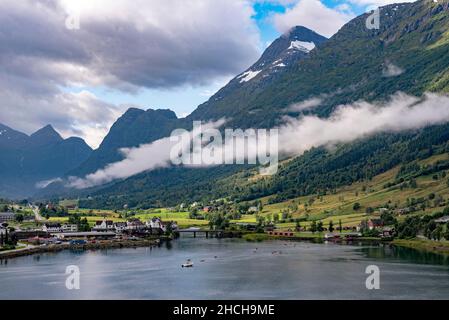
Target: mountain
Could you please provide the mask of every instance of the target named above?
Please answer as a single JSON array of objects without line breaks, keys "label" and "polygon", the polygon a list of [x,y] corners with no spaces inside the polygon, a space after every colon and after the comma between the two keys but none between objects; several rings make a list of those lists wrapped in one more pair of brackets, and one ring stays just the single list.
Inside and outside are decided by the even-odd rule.
[{"label": "mountain", "polygon": [[36,184],[42,181],[58,178],[68,171],[80,165],[91,154],[92,150],[82,139],[73,137],[65,140],[49,125],[37,131],[30,136],[0,124],[0,196],[15,198],[29,196],[36,192]]},{"label": "mountain", "polygon": [[327,41],[327,39],[311,30],[301,26],[293,28],[288,32],[277,39],[267,48],[259,60],[244,72],[234,78],[223,88],[214,95],[206,102],[198,107],[192,114],[187,117],[188,121],[201,120],[216,120],[222,117],[232,118],[251,117],[254,123],[263,121],[264,116],[260,109],[249,107],[242,110],[242,102],[247,99],[251,99],[263,93],[266,88],[277,82],[283,75],[290,73],[298,62],[303,60],[320,50],[320,46]]},{"label": "mountain", "polygon": [[90,157],[77,168],[67,173],[68,176],[82,176],[94,172],[99,169],[103,168],[108,164],[114,162],[119,161],[123,158],[119,150],[123,148],[137,147],[141,144],[149,143],[161,138],[168,136],[173,130],[179,127],[179,121],[175,113],[170,110],[154,110],[150,109],[146,111],[134,108],[130,108],[116,121],[99,147],[90,156]]},{"label": "mountain", "polygon": [[0,124],[0,147],[3,148],[3,147],[13,149],[22,147],[26,142],[28,138],[29,137],[25,134],[20,132],[12,129],[4,125]]},{"label": "mountain", "polygon": [[[364,14],[347,23],[330,39],[321,44],[318,49],[311,52],[307,59],[301,59],[274,81],[270,82],[260,90],[234,101],[226,100],[222,103],[209,101],[201,106],[192,114],[192,118],[217,119],[232,114],[232,124],[237,127],[259,126],[270,127],[280,123],[287,107],[294,103],[298,103],[316,97],[324,97],[322,105],[312,111],[321,116],[327,116],[339,105],[363,99],[369,101],[387,97],[399,91],[415,95],[420,95],[427,91],[440,92],[449,92],[448,72],[449,64],[447,45],[449,38],[448,2],[427,0],[410,3],[396,4],[385,6],[380,9],[381,19],[380,29],[368,30],[366,24],[369,14]],[[385,71],[394,66],[402,72],[396,76],[388,75]]]},{"label": "mountain", "polygon": [[29,141],[29,145],[33,147],[38,147],[52,144],[57,143],[63,141],[63,139],[50,124],[40,129],[31,135]]},{"label": "mountain", "polygon": [[[123,116],[118,119],[98,149],[94,151],[87,161],[78,168],[68,173],[69,176],[82,176],[93,172],[104,167],[108,164],[123,159],[118,149],[128,147],[135,147],[144,143],[149,143],[169,135],[175,128],[191,128],[193,120],[205,120],[209,119],[199,111],[206,106],[216,108],[223,104],[236,105],[245,96],[255,94],[288,70],[298,61],[307,57],[312,49],[322,44],[327,39],[304,27],[296,27],[272,43],[257,62],[240,75],[231,80],[227,85],[216,94],[210,98],[209,102],[199,108],[190,116],[186,119],[177,119],[175,113],[169,110],[154,110],[150,109],[146,111],[134,108],[129,109]],[[227,117],[232,117],[233,111],[223,115]],[[236,112],[240,112],[237,107]]]},{"label": "mountain", "polygon": [[[104,167],[108,164],[122,159],[121,148],[135,147],[141,144],[148,143],[167,136],[175,129],[182,128],[190,129],[194,120],[208,120],[208,117],[199,111],[207,106],[217,108],[221,105],[235,103],[238,114],[238,102],[245,96],[258,94],[265,87],[292,68],[299,61],[308,57],[311,51],[316,51],[321,44],[328,39],[304,27],[295,27],[275,41],[269,46],[258,61],[244,72],[233,79],[207,102],[191,115],[185,119],[178,119],[171,110],[154,110],[150,109],[146,111],[134,108],[127,110],[114,124],[98,149],[92,152],[91,156],[77,168],[66,173],[66,177],[75,176],[81,177]],[[163,170],[164,174],[153,177],[153,173],[148,173],[150,177],[144,179],[145,190],[151,186],[155,190],[158,184],[153,181],[163,183],[170,183],[162,177],[167,174],[174,179],[175,178],[169,169],[167,173]],[[207,171],[211,178],[218,176],[222,177],[240,171],[242,167],[238,166]],[[178,180],[190,181],[192,176],[202,176],[194,170],[176,170]],[[56,182],[38,195],[43,196],[64,190],[61,183]],[[232,117],[233,113],[226,113],[225,117]],[[139,189],[132,192],[138,193]],[[214,172],[220,172],[215,175]]]},{"label": "mountain", "polygon": [[[285,115],[297,116],[302,113],[328,117],[337,106],[361,100],[376,101],[385,99],[399,91],[418,96],[428,92],[449,93],[449,5],[447,1],[425,1],[390,5],[380,8],[381,22],[379,31],[366,28],[367,13],[348,22],[330,40],[306,38],[317,35],[302,28],[296,28],[273,43],[257,63],[238,76],[183,121],[173,123],[179,126],[195,120],[216,120],[224,117],[228,119],[227,127],[241,128],[256,127],[271,127],[281,124]],[[364,181],[397,165],[405,165],[432,155],[448,152],[449,125],[440,125],[419,130],[390,134],[382,134],[335,147],[331,152],[323,148],[315,148],[300,156],[283,163],[278,173],[273,177],[262,179],[256,177],[256,172],[241,166],[225,166],[203,169],[170,168],[148,172],[92,190],[86,190],[91,197],[81,203],[87,207],[119,207],[126,203],[133,206],[148,207],[228,197],[236,201],[242,201],[269,196],[275,202],[301,195],[331,193],[338,187],[358,181]],[[287,109],[293,104],[302,102],[318,97],[321,103],[310,110],[293,112]],[[290,49],[297,58],[288,61]],[[167,135],[161,126],[161,134]]]}]

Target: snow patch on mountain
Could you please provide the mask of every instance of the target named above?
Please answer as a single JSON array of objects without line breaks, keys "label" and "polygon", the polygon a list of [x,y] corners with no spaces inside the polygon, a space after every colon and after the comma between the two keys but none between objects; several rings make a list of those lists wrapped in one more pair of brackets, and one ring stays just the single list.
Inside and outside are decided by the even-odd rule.
[{"label": "snow patch on mountain", "polygon": [[315,48],[315,44],[312,42],[307,42],[296,40],[291,42],[290,47],[286,50],[293,50],[291,49],[299,50],[305,52],[309,52]]},{"label": "snow patch on mountain", "polygon": [[257,76],[263,70],[259,70],[255,71],[250,70],[246,72],[245,72],[239,76],[238,77],[240,80],[241,78],[240,83],[247,82],[251,80]]}]

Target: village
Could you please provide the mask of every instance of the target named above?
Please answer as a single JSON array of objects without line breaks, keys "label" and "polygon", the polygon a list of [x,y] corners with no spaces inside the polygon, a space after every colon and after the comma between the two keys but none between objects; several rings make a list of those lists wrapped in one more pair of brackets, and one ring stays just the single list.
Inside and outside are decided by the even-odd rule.
[{"label": "village", "polygon": [[41,204],[6,204],[0,214],[0,258],[6,254],[24,254],[37,251],[56,250],[76,247],[85,249],[114,247],[145,246],[178,238],[182,234],[188,234],[195,237],[236,237],[251,241],[260,241],[273,239],[341,242],[364,241],[391,242],[397,239],[417,239],[437,241],[448,238],[449,209],[421,217],[414,214],[412,209],[380,207],[375,209],[367,208],[365,213],[360,213],[359,204],[355,203],[352,208],[354,214],[349,214],[317,218],[310,216],[310,208],[317,203],[310,200],[303,204],[305,212],[297,216],[298,204],[293,202],[278,211],[277,207],[257,201],[251,203],[239,204],[223,200],[201,203],[181,204],[177,207],[163,209],[137,210],[125,208],[113,211],[81,209],[75,204]]},{"label": "village", "polygon": [[126,222],[115,222],[111,220],[104,219],[95,221],[94,226],[73,223],[43,222],[41,227],[22,229],[19,227],[10,227],[9,223],[16,221],[16,214],[9,212],[0,213],[0,249],[0,259],[4,256],[17,256],[31,254],[38,252],[57,251],[60,249],[75,248],[82,248],[87,249],[94,248],[148,246],[159,244],[161,240],[169,240],[176,236],[178,228],[177,224],[173,221],[165,222],[156,217],[148,220],[144,223],[139,219],[130,219]]}]

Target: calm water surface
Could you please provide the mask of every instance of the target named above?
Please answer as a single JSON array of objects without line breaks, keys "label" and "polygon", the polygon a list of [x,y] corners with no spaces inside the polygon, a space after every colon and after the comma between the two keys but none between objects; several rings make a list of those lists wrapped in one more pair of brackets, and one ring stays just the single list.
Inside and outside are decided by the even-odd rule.
[{"label": "calm water surface", "polygon": [[[147,248],[78,252],[66,251],[54,254],[43,254],[1,261],[0,267],[0,299],[449,299],[449,263],[447,258],[406,249],[392,248],[387,246],[319,244],[278,241],[258,243],[251,243],[235,239],[198,239],[183,238],[169,244],[165,244],[158,248]],[[77,265],[81,272],[81,290],[67,290],[65,286],[65,270],[68,265]],[[365,286],[366,275],[365,270],[368,265],[377,265],[381,271],[381,290],[367,290]],[[180,266],[187,259],[192,259],[195,268],[184,269]]]}]

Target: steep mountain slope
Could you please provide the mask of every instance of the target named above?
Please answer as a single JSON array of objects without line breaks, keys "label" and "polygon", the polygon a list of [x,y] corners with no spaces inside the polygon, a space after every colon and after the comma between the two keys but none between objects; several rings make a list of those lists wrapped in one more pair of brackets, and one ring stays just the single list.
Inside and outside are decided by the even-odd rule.
[{"label": "steep mountain slope", "polygon": [[77,168],[67,173],[68,176],[83,176],[105,167],[106,165],[120,160],[123,158],[119,150],[126,147],[136,147],[144,143],[149,143],[156,140],[170,135],[172,131],[180,126],[180,122],[173,111],[167,110],[154,110],[150,109],[146,111],[134,108],[131,108],[124,113],[114,124],[98,149],[94,151],[88,159]]},{"label": "steep mountain slope", "polygon": [[268,88],[278,81],[283,75],[290,74],[297,63],[303,60],[313,53],[320,50],[321,45],[326,42],[326,38],[304,27],[299,26],[294,28],[274,41],[266,50],[258,61],[252,66],[244,72],[236,77],[214,95],[206,102],[198,107],[192,114],[187,117],[188,121],[217,119],[221,117],[225,117],[229,119],[234,118],[248,117],[255,118],[264,117],[257,108],[253,108],[246,110],[241,108],[247,104],[245,100],[251,100],[261,94]]},{"label": "steep mountain slope", "polygon": [[[416,95],[421,95],[426,91],[449,92],[449,13],[447,1],[437,1],[427,0],[418,2],[384,6],[380,10],[381,17],[379,30],[370,30],[365,27],[368,14],[361,15],[349,22],[335,35],[320,46],[319,50],[312,51],[309,58],[298,61],[289,72],[282,74],[279,79],[270,83],[256,94],[248,95],[238,101],[238,108],[232,103],[203,105],[194,114],[196,118],[216,119],[229,115],[233,116],[232,125],[238,127],[261,126],[269,127],[280,122],[286,108],[292,104],[301,102],[314,97],[324,97],[322,105],[312,111],[325,117],[338,105],[355,101],[360,99],[369,100],[384,98],[398,91],[402,91]],[[396,69],[396,74],[390,70]]]},{"label": "steep mountain slope", "polygon": [[19,148],[23,146],[26,142],[28,138],[29,137],[25,134],[20,132],[12,129],[4,125],[0,124],[0,147],[4,148],[3,147],[11,149]]},{"label": "steep mountain slope", "polygon": [[80,138],[71,138],[64,140],[51,126],[47,126],[28,136],[3,125],[0,125],[0,173],[0,195],[13,198],[29,196],[37,190],[35,184],[43,180],[56,178],[61,176],[66,172],[78,166],[85,161],[93,150]]}]

